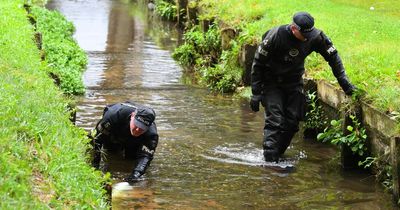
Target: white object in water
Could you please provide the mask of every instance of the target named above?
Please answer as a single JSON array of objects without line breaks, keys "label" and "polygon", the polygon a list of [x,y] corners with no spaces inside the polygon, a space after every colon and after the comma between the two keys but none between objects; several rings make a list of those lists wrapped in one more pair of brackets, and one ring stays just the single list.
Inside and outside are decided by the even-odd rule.
[{"label": "white object in water", "polygon": [[131,190],[133,189],[133,185],[132,187],[128,182],[120,182],[114,185],[113,186],[113,191],[124,191]]}]

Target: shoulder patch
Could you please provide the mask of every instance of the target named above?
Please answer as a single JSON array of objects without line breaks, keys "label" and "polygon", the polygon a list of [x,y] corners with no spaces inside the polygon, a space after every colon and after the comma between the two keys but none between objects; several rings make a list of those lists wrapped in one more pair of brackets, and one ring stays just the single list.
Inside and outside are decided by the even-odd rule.
[{"label": "shoulder patch", "polygon": [[261,47],[263,46],[259,46],[258,50],[259,54],[264,55],[262,56],[267,56],[268,54],[268,52]]},{"label": "shoulder patch", "polygon": [[153,155],[155,151],[154,150],[150,150],[149,148],[144,145],[143,144],[142,151],[144,151],[145,152]]},{"label": "shoulder patch", "polygon": [[269,39],[264,39],[263,41],[263,45],[265,45],[265,47],[268,43]]},{"label": "shoulder patch", "polygon": [[103,126],[104,126],[104,128],[108,130],[109,129],[111,125],[110,122],[105,122]]},{"label": "shoulder patch", "polygon": [[109,135],[111,127],[111,123],[109,122],[106,122],[98,124],[98,127],[97,128],[99,132],[104,134]]},{"label": "shoulder patch", "polygon": [[327,49],[327,53],[330,55],[335,53],[336,51],[336,49],[333,45],[331,46]]}]

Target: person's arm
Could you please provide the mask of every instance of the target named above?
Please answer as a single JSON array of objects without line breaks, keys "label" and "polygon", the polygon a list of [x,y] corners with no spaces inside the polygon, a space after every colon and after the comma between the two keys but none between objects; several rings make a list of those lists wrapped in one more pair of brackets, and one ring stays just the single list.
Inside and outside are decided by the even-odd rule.
[{"label": "person's arm", "polygon": [[278,29],[274,28],[267,32],[263,35],[263,39],[261,43],[258,47],[255,54],[252,66],[251,75],[251,86],[252,94],[250,104],[251,109],[255,112],[259,111],[259,104],[262,99],[262,92],[264,84],[266,72],[267,70],[266,66],[267,62],[271,59],[271,53],[273,53],[274,47],[276,44],[276,33]]},{"label": "person's arm", "polygon": [[138,158],[137,163],[132,172],[125,180],[126,181],[132,182],[137,180],[138,179],[143,175],[153,159],[154,154],[158,143],[158,139],[159,137],[157,133],[156,125],[153,122],[153,125],[149,128],[148,133],[144,134],[147,139],[144,140],[147,141],[143,144],[138,154]]},{"label": "person's arm", "polygon": [[271,52],[273,49],[273,41],[271,36],[269,35],[271,31],[267,31],[263,36],[263,39],[261,43],[256,50],[252,66],[251,75],[251,84],[252,94],[254,95],[258,95],[262,94],[263,87],[264,83],[264,73],[266,70],[266,64],[270,58],[271,56]]},{"label": "person's arm", "polygon": [[[112,114],[111,112],[104,112],[103,118],[98,122],[95,128],[95,132],[94,137],[92,141],[92,144],[94,152],[92,162],[92,166],[98,169],[101,159],[101,150],[102,146],[104,143],[110,136],[110,135],[112,128],[112,121],[111,116],[112,118]],[[109,108],[105,108],[105,111],[108,109]]]},{"label": "person's arm", "polygon": [[332,70],[332,71],[338,82],[341,87],[346,94],[347,95],[352,95],[353,91],[355,90],[355,86],[351,84],[345,72],[345,68],[344,67],[341,59],[338,53],[331,40],[322,32],[321,33],[319,39],[318,46],[316,51],[321,54],[324,58],[329,64]]}]

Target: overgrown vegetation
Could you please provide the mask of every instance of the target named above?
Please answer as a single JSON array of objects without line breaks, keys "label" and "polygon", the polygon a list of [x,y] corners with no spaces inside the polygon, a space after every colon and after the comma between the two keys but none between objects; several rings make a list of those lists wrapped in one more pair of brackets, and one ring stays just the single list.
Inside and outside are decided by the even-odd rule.
[{"label": "overgrown vegetation", "polygon": [[200,82],[205,85],[211,90],[217,92],[223,93],[227,93],[235,91],[241,81],[242,69],[238,67],[237,58],[239,52],[239,48],[236,44],[232,47],[232,51],[222,51],[219,61],[216,65],[205,68],[200,68],[201,75]]},{"label": "overgrown vegetation", "polygon": [[324,113],[322,109],[322,106],[318,103],[318,99],[316,93],[314,92],[309,92],[308,90],[307,94],[308,102],[308,108],[306,114],[306,119],[304,124],[304,128],[307,129],[313,129],[317,131],[322,131],[325,127],[327,122],[326,121]]},{"label": "overgrown vegetation", "polygon": [[177,20],[177,13],[178,15],[177,7],[174,1],[162,0],[156,0],[156,5],[155,9],[156,13],[166,20],[170,20],[173,21]]},{"label": "overgrown vegetation", "polygon": [[376,176],[377,181],[382,184],[384,188],[388,191],[392,191],[393,189],[392,166],[388,163],[390,162],[389,158],[389,154],[385,154],[378,157],[368,157],[363,161],[359,161],[359,166],[363,166],[365,168],[373,168],[374,171],[376,171],[375,178]]},{"label": "overgrown vegetation", "polygon": [[86,67],[87,63],[87,57],[84,51],[79,46],[72,36],[75,30],[74,26],[70,21],[66,20],[64,16],[57,11],[50,11],[44,8],[36,6],[33,6],[31,10],[32,14],[36,21],[37,29],[42,35],[43,45],[43,49],[45,56],[45,61],[49,68],[46,68],[64,92],[68,94],[83,94],[85,90],[82,79],[82,74]]},{"label": "overgrown vegetation", "polygon": [[23,0],[0,0],[0,110],[0,128],[0,209],[103,209],[107,207],[101,183],[103,179],[101,173],[96,171],[85,162],[89,158],[85,155],[87,139],[84,131],[71,124],[67,107],[68,101],[54,84],[47,74],[47,65],[41,65],[40,53],[35,44],[33,27],[28,21],[27,14],[22,5]]},{"label": "overgrown vegetation", "polygon": [[212,91],[223,93],[235,91],[241,81],[242,70],[239,66],[237,56],[238,58],[240,46],[233,40],[231,43],[231,48],[228,50],[221,50],[221,39],[220,30],[217,25],[213,24],[206,32],[202,32],[200,26],[195,26],[187,31],[184,35],[184,39],[185,43],[174,50],[172,57],[188,71],[193,71],[197,77],[197,79],[201,85],[206,86]]},{"label": "overgrown vegetation", "polygon": [[[343,120],[333,120],[330,122],[330,126],[326,127],[322,133],[318,134],[317,139],[323,142],[328,142],[334,145],[341,147],[346,146],[350,148],[353,154],[357,155],[361,157],[365,157],[367,149],[366,144],[367,135],[365,130],[358,121],[355,116],[351,115],[350,114],[350,118],[353,124],[346,127],[346,132],[343,132]],[[389,154],[384,154],[378,157],[373,157],[367,156],[363,161],[359,161],[358,165],[367,168],[372,168],[376,173],[375,175],[378,182],[379,182],[383,185],[385,189],[389,191],[393,189],[392,172],[392,168],[389,164]]]},{"label": "overgrown vegetation", "polygon": [[[392,172],[392,168],[390,163],[388,150],[385,154],[382,154],[377,157],[366,156],[367,149],[366,144],[367,136],[365,128],[362,127],[361,124],[354,115],[350,115],[351,123],[352,125],[346,127],[346,131],[343,131],[343,120],[331,120],[330,125],[325,128],[322,133],[318,133],[317,140],[324,142],[328,142],[340,147],[345,146],[349,147],[354,154],[366,158],[358,163],[359,166],[365,168],[370,168],[375,174],[376,180],[383,185],[386,190],[390,191],[393,189]],[[306,121],[304,125],[305,128],[319,128],[318,130],[325,126],[325,115],[320,104],[318,106],[316,93],[307,93],[309,100],[309,109],[306,115]],[[354,97],[351,103],[346,104],[345,109],[348,110],[355,110],[355,105],[356,97]],[[362,97],[362,93],[356,93],[357,97]]]},{"label": "overgrown vegetation", "polygon": [[323,142],[329,142],[335,145],[340,146],[347,146],[351,149],[353,153],[358,155],[362,157],[367,150],[366,143],[367,136],[365,128],[362,127],[360,122],[356,118],[356,117],[350,114],[350,118],[352,122],[352,125],[347,125],[346,129],[348,134],[344,133],[342,129],[343,125],[343,119],[337,120],[333,120],[330,122],[330,126],[324,129],[323,133],[318,134],[317,139]]}]

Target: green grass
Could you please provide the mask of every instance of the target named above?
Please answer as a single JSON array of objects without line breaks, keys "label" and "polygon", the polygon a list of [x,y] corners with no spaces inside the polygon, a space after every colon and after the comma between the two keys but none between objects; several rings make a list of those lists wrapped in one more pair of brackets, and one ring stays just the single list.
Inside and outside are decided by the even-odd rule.
[{"label": "green grass", "polygon": [[40,59],[40,53],[33,40],[34,33],[33,28],[29,23],[22,5],[22,1],[10,0],[0,0],[0,114],[0,209],[41,209],[50,208],[63,209],[67,208],[84,209],[89,209],[107,208],[101,183],[103,179],[100,172],[94,171],[86,162],[88,157],[85,155],[87,139],[84,132],[70,123],[67,108],[68,101],[54,84],[47,74],[46,65],[42,65]]},{"label": "green grass", "polygon": [[[308,11],[313,15],[316,21],[316,27],[321,29],[331,38],[338,50],[344,62],[347,74],[354,84],[368,92],[367,98],[372,99],[374,105],[383,111],[392,112],[400,112],[400,99],[398,95],[400,91],[400,78],[396,75],[400,68],[400,48],[398,44],[400,40],[400,29],[399,25],[400,19],[400,1],[388,0],[378,3],[371,0],[346,1],[342,0],[323,1],[315,0],[294,1],[288,0],[226,0],[216,1],[210,0],[203,0],[199,3],[204,9],[204,14],[200,17],[204,19],[213,17],[239,29],[241,32],[238,39],[240,43],[255,43],[259,42],[263,33],[270,28],[277,25],[290,23],[293,14],[298,11]],[[322,78],[337,83],[328,66],[321,56],[310,56],[307,62],[307,74],[317,78]],[[372,5],[375,10],[369,10]]]}]

